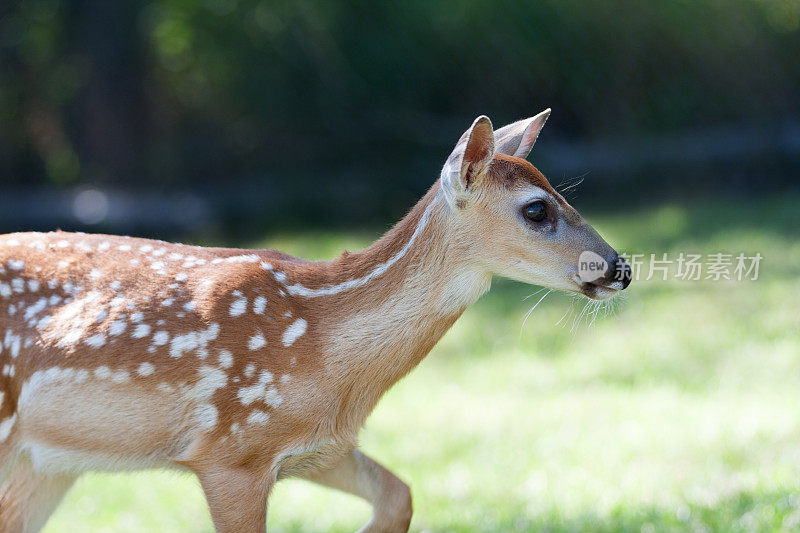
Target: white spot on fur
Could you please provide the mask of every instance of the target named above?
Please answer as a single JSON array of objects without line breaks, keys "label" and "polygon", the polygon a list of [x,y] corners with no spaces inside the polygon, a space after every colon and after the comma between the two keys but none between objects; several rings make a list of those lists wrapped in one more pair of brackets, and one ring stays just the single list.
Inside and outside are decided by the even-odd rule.
[{"label": "white spot on fur", "polygon": [[282,398],[278,392],[276,388],[270,388],[265,392],[263,401],[268,405],[275,407],[279,406],[282,402]]},{"label": "white spot on fur", "polygon": [[47,305],[47,298],[40,298],[38,301],[27,308],[24,313],[24,320],[29,320],[35,315],[44,310]]},{"label": "white spot on fur", "polygon": [[113,336],[117,336],[123,333],[127,326],[126,322],[123,320],[116,320],[110,325],[109,330],[109,334]]},{"label": "white spot on fur", "polygon": [[28,280],[28,288],[29,292],[36,292],[39,290],[40,286],[39,282],[36,280],[30,279],[32,280]]},{"label": "white spot on fur", "polygon": [[99,333],[85,339],[84,343],[92,347],[97,348],[101,347],[106,344],[106,339],[105,335]]},{"label": "white spot on fur", "polygon": [[24,292],[25,288],[25,284],[23,279],[19,278],[16,278],[11,281],[11,286],[14,292],[19,293],[20,293]]},{"label": "white spot on fur", "polygon": [[222,259],[216,259],[211,263],[220,262],[226,262],[230,263],[243,262],[253,263],[258,262],[260,258],[254,254],[234,256]]},{"label": "white spot on fur", "polygon": [[149,325],[145,324],[138,324],[134,329],[132,335],[133,338],[141,338],[146,337],[149,333],[151,329]]},{"label": "white spot on fur", "polygon": [[216,426],[218,418],[218,411],[213,405],[206,403],[197,407],[197,421],[201,428],[210,429]]},{"label": "white spot on fur", "polygon": [[[258,400],[266,401],[269,404],[271,399],[275,405],[279,404],[281,400],[274,389],[267,390],[267,384],[273,382],[273,377],[271,373],[267,371],[262,371],[257,382],[249,387],[243,387],[239,389],[237,395],[241,403],[246,406]],[[252,371],[248,376],[248,371],[246,368],[245,373],[248,377],[252,376]],[[278,399],[277,403],[274,403],[276,395]]]},{"label": "white spot on fur", "polygon": [[8,268],[11,270],[17,271],[21,271],[25,266],[25,262],[22,260],[11,259],[9,260],[8,261]]},{"label": "white spot on fur", "polygon": [[254,313],[259,314],[264,314],[266,308],[267,300],[264,296],[257,296],[253,302],[253,309]]},{"label": "white spot on fur", "polygon": [[108,379],[111,375],[111,371],[109,367],[105,366],[100,366],[95,369],[94,372],[95,377],[99,379]]},{"label": "white spot on fur", "polygon": [[7,440],[15,423],[17,418],[17,414],[15,412],[13,415],[0,423],[0,442]]},{"label": "white spot on fur", "polygon": [[51,315],[47,315],[39,319],[38,323],[36,327],[41,331],[47,328],[47,327],[52,319]]},{"label": "white spot on fur", "polygon": [[153,342],[156,346],[160,346],[166,344],[169,339],[169,333],[163,330],[156,332],[153,336]]},{"label": "white spot on fur", "polygon": [[219,365],[223,368],[230,368],[233,364],[233,357],[231,352],[222,348],[219,353]]},{"label": "white spot on fur", "polygon": [[208,353],[207,349],[207,345],[209,341],[216,339],[220,329],[218,323],[210,323],[207,329],[188,333],[183,335],[176,336],[172,339],[170,347],[170,356],[174,358],[179,358],[186,352],[196,350],[196,355],[201,359],[206,357]]},{"label": "white spot on fur", "polygon": [[249,387],[244,387],[240,388],[238,392],[238,396],[242,405],[249,405],[259,399],[263,395],[265,391],[265,387],[262,385],[256,384]]},{"label": "white spot on fur", "polygon": [[247,300],[240,291],[233,291],[234,300],[231,304],[229,312],[230,316],[234,317],[244,314],[247,308]]},{"label": "white spot on fur", "polygon": [[307,323],[303,318],[299,318],[288,327],[283,334],[282,341],[285,346],[290,346],[300,337],[306,332],[307,327]]},{"label": "white spot on fur", "polygon": [[20,351],[21,341],[21,335],[16,335],[10,330],[6,330],[5,335],[3,346],[4,345],[6,349],[8,349],[11,356],[14,359],[18,357]]},{"label": "white spot on fur", "polygon": [[109,312],[105,309],[101,309],[98,313],[95,320],[96,323],[100,323],[104,321],[108,316]]},{"label": "white spot on fur", "polygon": [[117,383],[122,383],[126,382],[130,380],[130,373],[125,370],[117,370],[111,374],[111,380]]},{"label": "white spot on fur", "polygon": [[261,332],[257,334],[252,336],[251,336],[248,342],[248,346],[249,350],[257,350],[264,347],[266,344],[266,340]]},{"label": "white spot on fur", "polygon": [[269,414],[263,411],[259,410],[252,410],[247,419],[247,423],[253,425],[266,425],[269,420]]},{"label": "white spot on fur", "polygon": [[[68,281],[64,281],[62,284],[62,288],[64,292],[68,295],[73,295],[77,293],[76,287],[72,282]],[[99,293],[95,292],[96,295],[95,300],[98,296],[99,298]]]},{"label": "white spot on fur", "polygon": [[227,383],[227,375],[221,369],[208,365],[204,365],[198,370],[200,377],[193,390],[194,397],[201,400],[207,400],[213,395],[216,390],[224,387]]},{"label": "white spot on fur", "polygon": [[142,362],[137,369],[137,373],[141,376],[145,377],[154,374],[154,365],[148,362]]}]

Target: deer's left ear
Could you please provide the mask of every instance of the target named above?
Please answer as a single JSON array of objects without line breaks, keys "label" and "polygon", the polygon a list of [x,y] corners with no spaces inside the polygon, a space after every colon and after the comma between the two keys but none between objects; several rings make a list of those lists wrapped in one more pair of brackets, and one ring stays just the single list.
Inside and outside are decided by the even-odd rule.
[{"label": "deer's left ear", "polygon": [[476,118],[472,125],[461,137],[453,151],[448,158],[441,172],[442,187],[449,200],[456,203],[476,186],[486,173],[494,155],[494,138],[492,124],[488,117],[481,116]]},{"label": "deer's left ear", "polygon": [[495,133],[495,144],[496,152],[521,158],[527,158],[541,130],[550,114],[551,110],[549,108],[535,116],[510,124],[499,129]]}]

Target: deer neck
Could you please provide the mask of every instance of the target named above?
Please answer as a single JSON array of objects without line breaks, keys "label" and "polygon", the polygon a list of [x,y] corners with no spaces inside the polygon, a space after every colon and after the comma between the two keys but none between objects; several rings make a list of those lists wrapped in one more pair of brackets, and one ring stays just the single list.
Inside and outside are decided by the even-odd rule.
[{"label": "deer neck", "polygon": [[452,215],[436,184],[400,223],[363,252],[347,254],[330,264],[332,288],[350,283],[356,287],[331,295],[326,337],[321,344],[329,374],[338,385],[346,408],[360,425],[383,393],[421,361],[467,307],[489,288],[491,275],[470,261],[469,251],[448,220]]}]

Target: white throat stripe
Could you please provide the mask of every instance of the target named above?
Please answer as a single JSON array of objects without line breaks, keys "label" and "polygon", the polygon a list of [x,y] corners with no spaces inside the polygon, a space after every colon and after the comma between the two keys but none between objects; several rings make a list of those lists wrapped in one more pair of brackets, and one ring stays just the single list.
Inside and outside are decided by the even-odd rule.
[{"label": "white throat stripe", "polygon": [[414,232],[405,246],[387,261],[379,265],[365,276],[333,285],[316,289],[311,289],[298,284],[287,286],[288,294],[310,297],[314,297],[332,295],[347,290],[360,287],[365,285],[374,279],[384,274],[388,269],[405,255],[413,245],[419,235],[428,223],[433,208],[437,202],[438,196],[436,196],[424,211],[416,227]]}]

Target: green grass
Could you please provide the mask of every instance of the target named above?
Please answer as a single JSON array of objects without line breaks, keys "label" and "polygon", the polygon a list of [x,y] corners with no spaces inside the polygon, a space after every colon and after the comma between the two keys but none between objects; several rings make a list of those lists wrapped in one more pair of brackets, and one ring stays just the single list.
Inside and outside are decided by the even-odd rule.
[{"label": "green grass", "polygon": [[[735,282],[637,281],[614,312],[593,322],[574,320],[584,303],[554,292],[535,311],[522,330],[522,316],[539,296],[523,301],[535,288],[502,280],[461,319],[417,370],[388,393],[362,431],[362,448],[410,483],[415,501],[414,531],[494,531],[517,530],[574,531],[767,531],[800,529],[800,242],[797,237],[800,197],[789,196],[752,201],[720,200],[685,206],[667,205],[610,216],[586,214],[613,246],[631,252],[760,252],[764,257],[759,281]],[[212,531],[210,519],[198,484],[190,477],[164,472],[117,475],[85,475],[72,491],[45,531]],[[352,497],[293,480],[278,485],[271,500],[269,526],[272,531],[353,531],[369,518],[369,506]],[[356,249],[372,236],[319,233],[275,236],[263,244],[310,257],[327,257],[344,247]],[[570,305],[574,310],[556,326]]]}]

